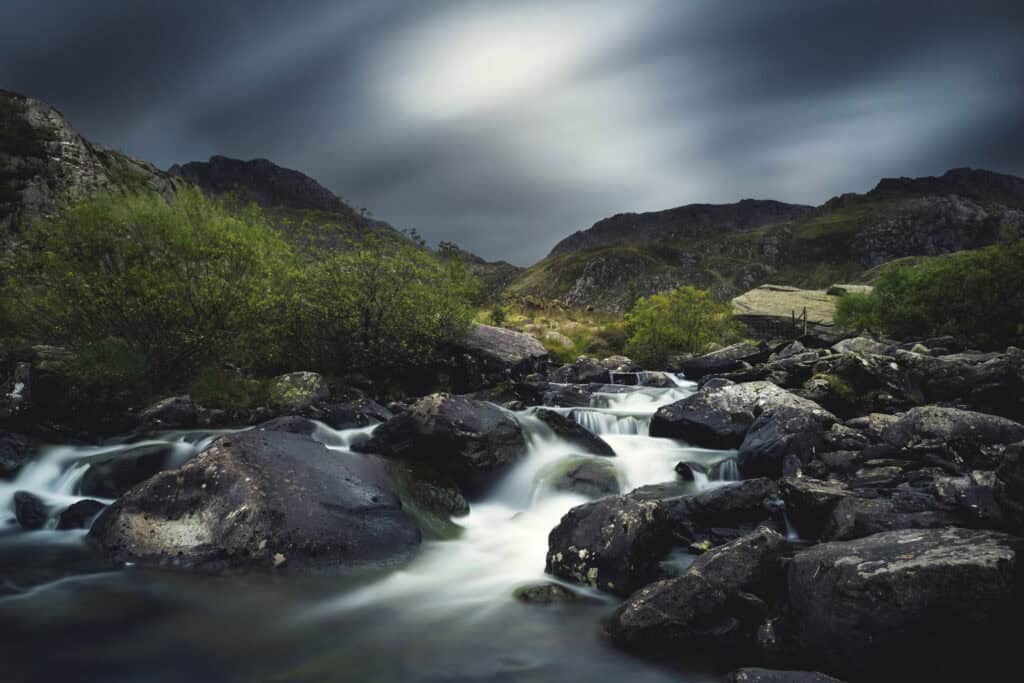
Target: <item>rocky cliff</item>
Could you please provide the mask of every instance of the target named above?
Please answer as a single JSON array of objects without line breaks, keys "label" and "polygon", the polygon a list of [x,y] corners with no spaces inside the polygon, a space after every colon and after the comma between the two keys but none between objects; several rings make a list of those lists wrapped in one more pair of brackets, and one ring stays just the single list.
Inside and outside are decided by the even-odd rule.
[{"label": "rocky cliff", "polygon": [[184,182],[147,163],[90,142],[77,133],[62,113],[45,102],[0,89],[0,230],[13,230],[53,211],[62,199],[104,192],[136,191],[145,188],[169,196]]},{"label": "rocky cliff", "polygon": [[711,289],[725,299],[767,282],[819,289],[839,281],[854,281],[870,268],[895,259],[912,256],[930,256],[976,248],[1024,234],[1024,179],[986,171],[956,168],[937,178],[885,179],[867,194],[842,194],[815,208],[749,200],[725,207],[684,207],[654,214],[622,215],[600,221],[588,231],[576,233],[558,245],[547,258],[528,269],[505,289],[508,297],[534,296],[558,300],[569,306],[587,306],[622,311],[637,297],[685,284]]}]

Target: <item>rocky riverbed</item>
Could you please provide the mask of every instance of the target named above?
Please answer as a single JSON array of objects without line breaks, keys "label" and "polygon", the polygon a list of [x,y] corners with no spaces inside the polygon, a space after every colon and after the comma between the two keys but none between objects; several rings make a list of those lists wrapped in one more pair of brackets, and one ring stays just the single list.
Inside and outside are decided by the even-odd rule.
[{"label": "rocky riverbed", "polygon": [[16,681],[71,674],[83,681],[117,680],[126,670],[147,671],[147,680],[492,680],[801,680],[958,679],[991,675],[1009,662],[1014,616],[1021,606],[1024,484],[1024,352],[976,354],[945,338],[914,342],[813,336],[777,344],[743,344],[681,363],[681,373],[641,372],[626,359],[586,359],[555,369],[506,357],[505,382],[465,395],[437,394],[388,405],[333,402],[313,377],[294,377],[289,402],[239,417],[209,411],[179,396],[131,418],[132,433],[98,443],[54,443],[53,432],[0,432],[0,555],[4,662]]}]

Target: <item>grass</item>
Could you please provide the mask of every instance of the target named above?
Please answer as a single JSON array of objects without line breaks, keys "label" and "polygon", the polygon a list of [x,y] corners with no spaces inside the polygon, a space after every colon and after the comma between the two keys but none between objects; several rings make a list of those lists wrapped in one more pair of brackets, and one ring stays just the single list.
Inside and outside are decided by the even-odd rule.
[{"label": "grass", "polygon": [[[574,362],[578,356],[585,354],[602,357],[621,354],[625,345],[624,323],[620,315],[602,310],[591,311],[563,306],[556,302],[533,296],[511,301],[504,307],[506,317],[499,326],[535,336],[542,343],[554,359],[564,363]],[[484,324],[496,324],[491,317],[491,307],[478,312],[474,321]]]}]

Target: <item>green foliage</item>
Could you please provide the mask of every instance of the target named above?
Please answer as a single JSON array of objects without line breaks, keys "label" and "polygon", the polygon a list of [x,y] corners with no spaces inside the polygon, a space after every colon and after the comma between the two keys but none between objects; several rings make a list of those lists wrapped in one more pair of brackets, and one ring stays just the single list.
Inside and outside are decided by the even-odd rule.
[{"label": "green foliage", "polygon": [[507,318],[507,311],[501,304],[495,304],[490,313],[490,319],[493,325],[501,326]]},{"label": "green foliage", "polygon": [[732,317],[731,304],[717,302],[709,292],[688,286],[684,286],[670,291],[639,299],[634,308],[626,317],[626,329],[629,336],[625,351],[628,356],[648,368],[662,367],[670,355],[684,353],[701,353],[714,343],[729,343],[739,338],[738,328]]},{"label": "green foliage", "polygon": [[255,207],[235,214],[193,189],[181,192],[172,204],[153,194],[122,197],[104,196],[65,206],[54,219],[36,223],[25,232],[25,246],[16,254],[9,294],[18,300],[15,324],[19,332],[36,340],[77,349],[114,341],[124,353],[146,357],[149,371],[156,380],[179,379],[214,359],[247,360],[252,349],[262,345],[264,312],[267,294],[275,288],[289,257],[288,247]]},{"label": "green foliage", "polygon": [[189,385],[189,393],[192,399],[203,406],[216,409],[238,409],[251,408],[266,404],[270,389],[268,380],[245,378],[237,372],[210,366],[199,371]]},{"label": "green foliage", "polygon": [[287,291],[280,296],[278,323],[289,364],[334,373],[358,371],[376,378],[392,376],[429,363],[444,344],[456,340],[467,332],[473,312],[469,304],[476,293],[477,283],[459,260],[443,262],[413,242],[368,236],[349,243],[341,250],[319,252],[291,272]]},{"label": "green foliage", "polygon": [[878,275],[873,292],[867,297],[848,295],[840,300],[836,322],[843,326],[874,329],[900,338],[952,335],[982,348],[1003,348],[1024,343],[1024,239],[1008,245],[996,245],[982,249],[948,255],[905,266],[885,269]]}]

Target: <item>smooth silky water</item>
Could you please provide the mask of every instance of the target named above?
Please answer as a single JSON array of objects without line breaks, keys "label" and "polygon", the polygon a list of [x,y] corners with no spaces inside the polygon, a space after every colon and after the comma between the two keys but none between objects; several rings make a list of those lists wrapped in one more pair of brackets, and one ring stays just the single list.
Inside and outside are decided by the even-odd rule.
[{"label": "smooth silky water", "polygon": [[[619,600],[575,586],[584,600],[548,605],[521,604],[512,597],[516,587],[553,579],[543,573],[548,534],[568,509],[586,499],[553,490],[548,479],[555,464],[580,451],[557,436],[530,411],[516,413],[526,432],[530,454],[483,499],[473,503],[469,515],[454,520],[463,529],[457,539],[425,542],[418,557],[403,569],[341,577],[203,576],[126,567],[113,570],[88,550],[84,531],[20,531],[13,520],[13,493],[28,489],[56,507],[78,501],[77,488],[91,456],[140,444],[121,443],[98,447],[57,446],[46,449],[11,482],[0,482],[0,663],[3,681],[67,680],[82,681],[616,681],[712,681],[709,673],[670,671],[615,650],[602,636],[600,624]],[[646,436],[655,409],[692,393],[693,385],[682,381],[675,388],[613,387],[595,395],[590,408],[555,408],[608,441],[618,454],[613,461],[623,490],[676,479],[674,466],[682,460],[698,465],[694,489],[722,485],[701,472],[717,470],[719,479],[732,479],[734,452],[697,449],[676,441]],[[149,437],[144,443],[172,443],[176,466],[185,462],[223,432],[178,432]],[[343,451],[375,427],[338,431],[320,424],[314,437],[333,450]],[[683,567],[688,559],[676,553],[672,559]]]}]

